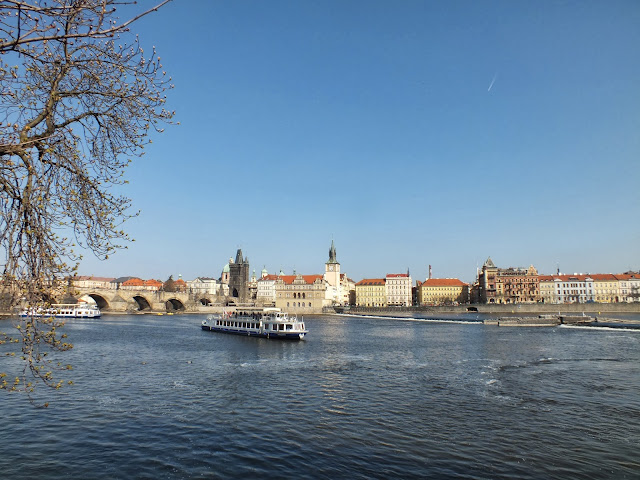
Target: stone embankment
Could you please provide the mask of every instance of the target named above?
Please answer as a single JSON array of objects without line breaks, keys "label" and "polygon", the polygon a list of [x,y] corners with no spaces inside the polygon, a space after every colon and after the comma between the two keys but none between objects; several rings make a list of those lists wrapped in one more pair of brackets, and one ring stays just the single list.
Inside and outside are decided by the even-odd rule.
[{"label": "stone embankment", "polygon": [[486,325],[508,326],[519,327],[517,326],[528,327],[544,327],[557,326],[562,324],[569,325],[588,325],[597,321],[596,318],[589,316],[563,315],[541,315],[536,317],[519,317],[515,316],[503,317],[496,319],[488,319],[483,322]]},{"label": "stone embankment", "polygon": [[458,314],[470,312],[488,314],[506,315],[529,316],[533,317],[546,314],[563,315],[573,314],[578,315],[586,314],[599,316],[604,313],[640,313],[640,302],[634,303],[614,303],[610,304],[598,303],[566,304],[544,304],[540,303],[528,304],[472,304],[453,306],[370,307],[350,307],[349,312],[356,314],[364,313],[368,314],[387,315],[410,314],[440,314],[447,313]]}]

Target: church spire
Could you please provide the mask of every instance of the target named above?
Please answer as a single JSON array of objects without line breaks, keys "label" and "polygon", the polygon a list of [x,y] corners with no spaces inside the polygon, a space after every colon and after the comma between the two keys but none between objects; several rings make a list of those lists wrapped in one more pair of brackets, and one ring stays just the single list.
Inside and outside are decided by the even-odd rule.
[{"label": "church spire", "polygon": [[326,263],[338,263],[336,259],[336,250],[334,245],[334,241],[332,240],[331,246],[329,252],[329,261]]}]

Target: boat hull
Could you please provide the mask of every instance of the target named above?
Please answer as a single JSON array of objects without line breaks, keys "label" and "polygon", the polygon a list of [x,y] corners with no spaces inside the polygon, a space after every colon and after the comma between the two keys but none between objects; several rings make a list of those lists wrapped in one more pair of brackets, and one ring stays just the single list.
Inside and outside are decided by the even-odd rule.
[{"label": "boat hull", "polygon": [[202,330],[244,336],[265,338],[270,339],[293,340],[302,340],[307,332],[268,332],[253,330],[238,329],[231,327],[219,327],[206,325],[202,325]]}]

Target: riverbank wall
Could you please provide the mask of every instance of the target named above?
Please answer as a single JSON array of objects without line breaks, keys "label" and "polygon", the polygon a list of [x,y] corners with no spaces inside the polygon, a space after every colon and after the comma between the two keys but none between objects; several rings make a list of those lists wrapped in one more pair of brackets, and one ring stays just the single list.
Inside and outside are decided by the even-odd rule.
[{"label": "riverbank wall", "polygon": [[599,315],[607,313],[640,313],[640,302],[634,303],[618,303],[608,304],[594,303],[572,304],[512,304],[508,305],[488,304],[476,304],[452,306],[423,306],[401,307],[351,307],[347,309],[336,308],[337,313],[347,312],[355,314],[373,314],[380,315],[441,314],[445,313],[458,314],[473,312],[474,313],[493,314],[501,316],[525,316],[552,314],[584,314]]}]

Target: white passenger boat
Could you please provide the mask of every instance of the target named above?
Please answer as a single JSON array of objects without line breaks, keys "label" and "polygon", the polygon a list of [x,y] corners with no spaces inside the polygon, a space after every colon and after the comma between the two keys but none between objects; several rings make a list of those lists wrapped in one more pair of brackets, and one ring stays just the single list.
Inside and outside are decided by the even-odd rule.
[{"label": "white passenger boat", "polygon": [[210,331],[275,339],[301,340],[308,332],[305,328],[303,317],[299,321],[296,315],[290,317],[287,313],[280,312],[279,309],[271,309],[251,308],[232,313],[224,313],[220,315],[210,315],[202,321],[201,328]]},{"label": "white passenger boat", "polygon": [[53,304],[48,307],[36,307],[29,309],[22,310],[19,316],[26,317],[45,317],[68,318],[98,318],[101,316],[101,312],[95,304],[82,303],[76,304]]}]

